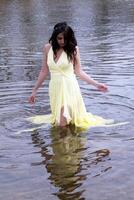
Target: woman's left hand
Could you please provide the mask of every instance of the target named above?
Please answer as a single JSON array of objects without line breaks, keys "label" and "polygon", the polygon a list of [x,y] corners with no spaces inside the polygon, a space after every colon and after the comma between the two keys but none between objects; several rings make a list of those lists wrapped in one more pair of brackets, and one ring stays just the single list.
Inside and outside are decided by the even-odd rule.
[{"label": "woman's left hand", "polygon": [[108,88],[105,84],[101,83],[97,83],[97,86],[96,86],[99,90],[103,92],[107,92],[108,90]]}]

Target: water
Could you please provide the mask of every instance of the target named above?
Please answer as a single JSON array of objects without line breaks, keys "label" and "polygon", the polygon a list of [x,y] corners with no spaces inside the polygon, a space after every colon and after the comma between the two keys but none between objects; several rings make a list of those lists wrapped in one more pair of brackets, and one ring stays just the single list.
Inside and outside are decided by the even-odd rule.
[{"label": "water", "polygon": [[[0,105],[0,199],[13,200],[17,199],[22,200],[26,199],[41,200],[48,199],[55,200],[59,199],[64,200],[70,199],[77,200],[133,200],[134,194],[133,190],[134,184],[134,179],[133,175],[134,171],[134,134],[133,122],[134,116],[134,58],[133,54],[134,48],[134,0],[117,0],[103,0],[67,1],[57,0],[49,1],[45,0],[31,1],[7,1],[1,0],[0,3]],[[62,20],[66,21],[74,28],[77,38],[81,55],[81,62],[84,70],[97,80],[106,83],[109,87],[109,92],[105,94],[79,80],[79,82],[84,100],[88,111],[106,118],[112,118],[118,121],[129,121],[130,123],[124,126],[93,128],[84,133],[78,133],[72,127],[63,130],[52,128],[49,124],[41,127],[30,124],[24,119],[35,114],[45,114],[50,112],[48,92],[48,87],[49,77],[39,91],[37,101],[34,106],[28,104],[28,98],[37,78],[40,68],[42,60],[42,52],[43,46],[48,40],[54,24]]]}]

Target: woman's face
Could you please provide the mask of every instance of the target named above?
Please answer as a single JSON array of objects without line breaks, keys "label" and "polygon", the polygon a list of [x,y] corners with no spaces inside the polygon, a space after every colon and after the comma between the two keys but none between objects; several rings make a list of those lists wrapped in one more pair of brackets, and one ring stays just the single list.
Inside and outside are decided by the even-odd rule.
[{"label": "woman's face", "polygon": [[65,44],[64,35],[63,33],[59,33],[57,36],[57,42],[58,44],[61,48],[64,47]]}]

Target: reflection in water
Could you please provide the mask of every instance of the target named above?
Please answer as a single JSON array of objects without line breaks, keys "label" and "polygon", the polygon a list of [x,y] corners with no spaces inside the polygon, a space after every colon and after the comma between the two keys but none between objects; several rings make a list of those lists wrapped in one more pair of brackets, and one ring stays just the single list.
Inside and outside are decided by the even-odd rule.
[{"label": "reflection in water", "polygon": [[[82,195],[84,191],[82,187],[83,183],[87,178],[88,173],[85,173],[86,167],[87,165],[88,169],[93,165],[96,166],[97,163],[101,162],[103,158],[109,154],[109,150],[102,150],[90,153],[87,157],[85,154],[85,150],[87,150],[86,146],[86,138],[82,133],[82,135],[75,133],[73,125],[69,127],[61,128],[56,127],[51,128],[50,133],[51,140],[50,145],[46,145],[40,134],[36,131],[31,135],[33,143],[37,148],[37,146],[41,148],[40,152],[42,157],[43,157],[43,161],[39,163],[32,163],[33,166],[40,165],[45,165],[47,171],[50,175],[48,179],[52,182],[51,183],[58,189],[57,193],[52,193],[60,198],[58,199],[74,199],[72,200],[86,199]],[[107,171],[109,168],[104,170]]]},{"label": "reflection in water", "polygon": [[[81,169],[81,159],[83,155],[82,149],[83,149],[86,141],[86,137],[81,137],[74,133],[73,127],[68,127],[66,128],[51,128],[51,137],[52,141],[50,146],[45,146],[45,144],[40,137],[39,133],[35,132],[32,136],[33,143],[37,145],[41,148],[41,154],[44,159],[45,157],[45,160],[41,163],[39,164],[44,164],[47,169],[48,173],[50,174],[49,178],[51,182],[55,187],[59,189],[59,191],[54,195],[56,195],[61,199],[67,199],[71,198],[79,200],[84,190],[74,191],[81,186],[82,182],[86,179],[86,175],[80,175]],[[49,149],[50,147],[51,145],[51,150]]]}]

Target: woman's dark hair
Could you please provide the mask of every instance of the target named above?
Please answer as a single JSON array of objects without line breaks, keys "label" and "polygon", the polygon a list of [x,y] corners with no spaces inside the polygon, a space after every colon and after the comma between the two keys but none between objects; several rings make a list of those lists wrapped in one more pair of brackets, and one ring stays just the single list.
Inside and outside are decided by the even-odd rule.
[{"label": "woman's dark hair", "polygon": [[71,60],[75,61],[76,50],[77,42],[75,37],[74,32],[70,26],[68,26],[66,22],[60,22],[62,23],[57,23],[54,27],[53,33],[52,34],[49,40],[50,44],[51,43],[55,56],[57,51],[60,48],[57,41],[57,35],[61,33],[65,34],[64,35],[64,39],[65,45],[63,48],[64,50],[67,54],[69,60]]}]

